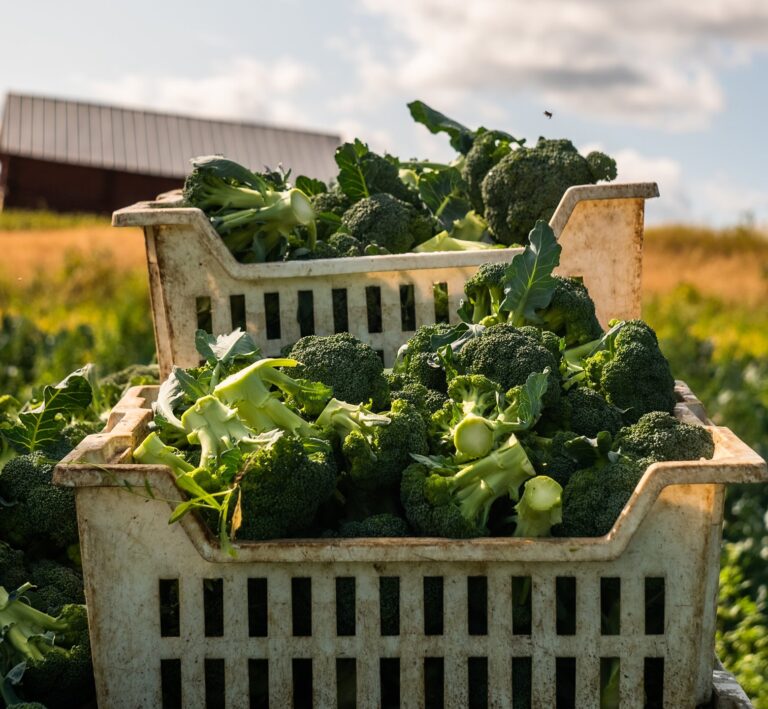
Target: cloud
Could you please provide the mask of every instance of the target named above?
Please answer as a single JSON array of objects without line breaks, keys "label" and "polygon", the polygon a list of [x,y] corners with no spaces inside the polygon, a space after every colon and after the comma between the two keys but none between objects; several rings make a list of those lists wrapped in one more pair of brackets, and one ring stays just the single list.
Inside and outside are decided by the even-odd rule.
[{"label": "cloud", "polygon": [[538,92],[554,107],[571,109],[575,113],[679,131],[705,128],[712,116],[723,108],[724,96],[716,73],[722,67],[749,61],[756,52],[768,51],[768,4],[762,0],[734,0],[726,4],[717,0],[646,0],[640,4],[607,0],[543,0],[537,3],[522,0],[415,0],[399,3],[388,0],[363,0],[363,6],[375,17],[384,19],[402,38],[398,45],[378,53],[359,56],[359,77],[370,101],[398,91],[422,96],[427,91],[442,92],[441,105],[454,104],[481,90],[501,96],[529,91]]},{"label": "cloud", "polygon": [[205,76],[194,78],[182,76],[151,76],[130,74],[114,80],[89,82],[87,90],[102,100],[119,104],[200,115],[204,117],[274,122],[289,125],[299,125],[306,122],[306,113],[302,111],[297,96],[300,90],[309,83],[315,73],[312,68],[291,58],[279,59],[269,64],[249,57],[239,57],[227,62],[226,67],[222,67]]}]

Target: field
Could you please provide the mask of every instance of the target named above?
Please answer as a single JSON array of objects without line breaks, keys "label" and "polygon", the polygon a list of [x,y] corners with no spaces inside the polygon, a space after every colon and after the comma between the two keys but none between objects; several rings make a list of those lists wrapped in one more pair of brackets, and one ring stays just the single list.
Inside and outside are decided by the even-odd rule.
[{"label": "field", "polygon": [[[148,362],[154,354],[142,236],[139,231],[111,229],[105,220],[83,217],[60,223],[54,217],[38,220],[0,214],[0,248],[3,254],[0,270],[0,392],[25,396],[41,383],[55,381],[87,361],[95,361],[105,374],[135,362]],[[685,379],[704,401],[714,421],[727,426],[768,457],[768,293],[768,238],[744,227],[719,231],[685,226],[670,226],[647,230],[644,255],[644,317],[655,327],[678,378]],[[768,490],[734,487],[728,493],[719,616],[718,652],[728,668],[734,671],[758,708],[768,709],[768,690],[763,675],[768,663],[768,567],[766,563]]]}]

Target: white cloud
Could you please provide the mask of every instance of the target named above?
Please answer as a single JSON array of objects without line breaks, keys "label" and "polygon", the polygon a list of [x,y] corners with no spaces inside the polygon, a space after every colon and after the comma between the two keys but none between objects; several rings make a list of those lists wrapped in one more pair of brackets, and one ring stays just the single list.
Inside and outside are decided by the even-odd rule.
[{"label": "white cloud", "polygon": [[114,80],[90,82],[87,89],[102,100],[127,105],[230,119],[236,118],[258,122],[265,121],[291,125],[306,124],[306,113],[301,110],[297,94],[313,78],[313,68],[289,58],[279,59],[272,63],[261,62],[249,57],[240,57],[227,62],[226,66],[198,78],[168,75],[164,76],[151,76],[132,74]]},{"label": "white cloud", "polygon": [[726,4],[718,0],[646,0],[640,3],[605,0],[474,0],[411,0],[399,3],[388,0],[363,0],[364,8],[385,20],[403,37],[400,46],[378,54],[360,54],[358,71],[367,99],[375,108],[375,99],[399,92],[440,94],[440,105],[450,108],[471,93],[484,90],[501,95],[533,90],[540,93],[552,106],[567,108],[583,115],[599,116],[672,130],[687,130],[705,128],[712,115],[723,108],[724,96],[716,74],[720,67],[749,61],[755,52],[768,50],[768,4],[763,0],[734,0]]}]

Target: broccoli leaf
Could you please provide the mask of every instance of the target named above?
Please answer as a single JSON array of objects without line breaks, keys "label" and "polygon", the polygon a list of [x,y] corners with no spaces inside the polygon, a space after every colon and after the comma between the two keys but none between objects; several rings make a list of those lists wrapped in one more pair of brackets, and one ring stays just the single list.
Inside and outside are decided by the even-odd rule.
[{"label": "broccoli leaf", "polygon": [[190,161],[194,169],[208,172],[229,182],[246,186],[263,193],[269,189],[267,182],[260,176],[234,161],[225,158],[219,155],[193,157]]},{"label": "broccoli leaf", "polygon": [[340,170],[338,178],[339,187],[353,202],[370,196],[365,173],[361,159],[369,153],[368,146],[358,139],[353,143],[345,143],[336,150],[335,160]]},{"label": "broccoli leaf", "polygon": [[324,193],[328,191],[327,185],[322,181],[302,175],[295,180],[295,187],[299,189],[308,196]]},{"label": "broccoli leaf", "polygon": [[37,406],[19,413],[17,423],[4,430],[3,434],[14,448],[20,452],[32,452],[43,448],[46,444],[55,443],[60,432],[68,422],[68,418],[73,414],[82,411],[90,405],[92,398],[91,387],[87,379],[87,369],[83,368],[70,374],[63,380],[54,386],[49,385],[44,388],[42,402]]},{"label": "broccoli leaf", "polygon": [[451,146],[460,153],[466,155],[472,146],[477,133],[463,125],[426,105],[421,101],[417,100],[407,104],[414,121],[423,124],[433,135],[443,131],[449,135]]},{"label": "broccoli leaf", "polygon": [[446,230],[450,230],[453,226],[454,221],[463,219],[472,208],[466,192],[467,188],[458,169],[449,167],[441,170],[426,172],[420,176],[418,187],[420,197],[438,219]]},{"label": "broccoli leaf", "polygon": [[[538,421],[543,408],[542,399],[548,388],[549,374],[549,368],[540,373],[534,372],[528,375],[525,384],[516,388],[516,400],[514,406],[517,419],[518,430],[526,430],[532,427]],[[508,414],[509,410],[504,413]]]},{"label": "broccoli leaf", "polygon": [[505,296],[500,309],[512,313],[511,322],[516,325],[521,325],[527,322],[534,323],[540,321],[535,311],[548,307],[555,287],[555,281],[552,277],[553,270],[559,263],[561,248],[557,241],[553,231],[546,222],[539,220],[531,231],[529,237],[529,243],[523,252],[514,256],[505,275]]},{"label": "broccoli leaf", "polygon": [[219,363],[226,364],[238,357],[245,357],[249,358],[260,355],[260,350],[249,334],[238,328],[231,333],[215,337],[203,330],[196,330],[195,343],[197,351],[210,364],[214,365]]}]

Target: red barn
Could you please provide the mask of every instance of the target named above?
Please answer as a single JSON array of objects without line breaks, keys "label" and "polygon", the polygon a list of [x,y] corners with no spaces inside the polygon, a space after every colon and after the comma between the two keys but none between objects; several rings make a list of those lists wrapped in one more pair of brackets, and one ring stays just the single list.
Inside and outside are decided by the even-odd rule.
[{"label": "red barn", "polygon": [[0,129],[0,206],[19,208],[106,213],[140,200],[150,199],[162,192],[180,187],[189,169],[189,158],[199,155],[222,154],[256,170],[281,164],[295,175],[303,174],[326,180],[337,173],[333,155],[341,140],[338,136],[249,123],[214,120],[27,95],[7,94]]}]

